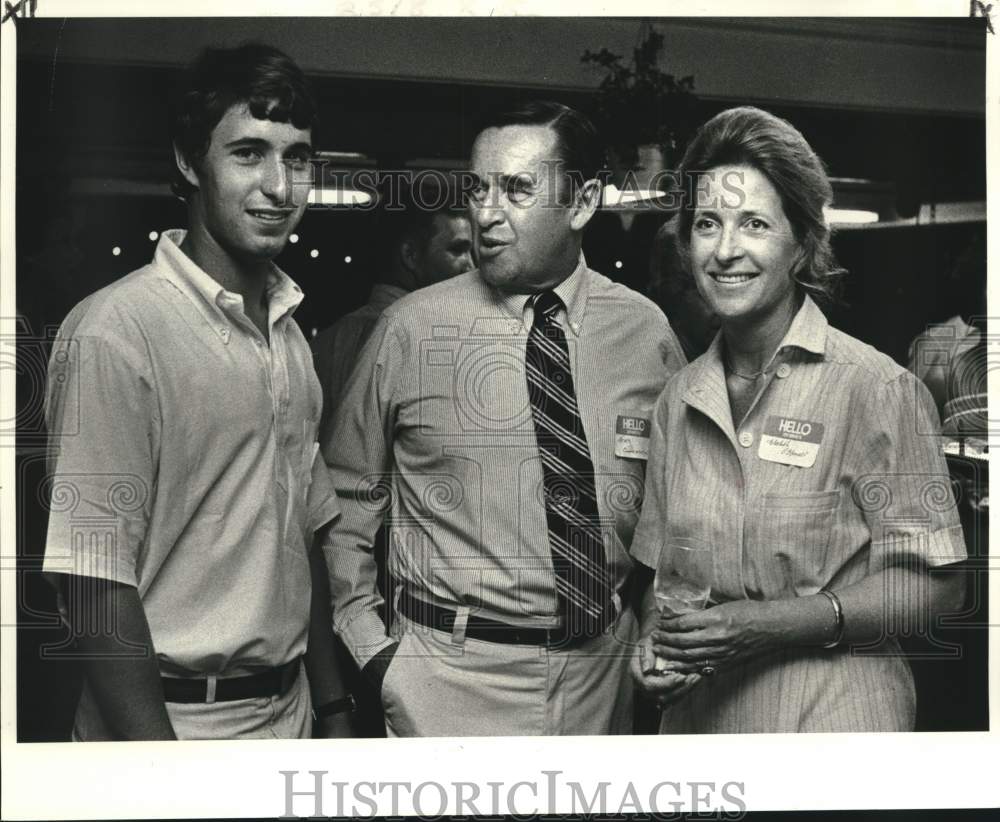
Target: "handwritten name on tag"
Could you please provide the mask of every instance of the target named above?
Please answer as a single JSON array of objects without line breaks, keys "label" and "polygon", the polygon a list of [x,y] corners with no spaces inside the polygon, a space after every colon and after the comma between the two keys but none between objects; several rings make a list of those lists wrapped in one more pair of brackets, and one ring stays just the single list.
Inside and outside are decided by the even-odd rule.
[{"label": "handwritten name on tag", "polygon": [[650,435],[650,420],[644,418],[619,415],[616,422],[615,455],[624,458],[644,460],[648,460]]},{"label": "handwritten name on tag", "polygon": [[761,459],[782,464],[808,468],[814,465],[824,433],[824,427],[822,423],[785,417],[769,416],[766,422],[760,440],[758,455]]}]

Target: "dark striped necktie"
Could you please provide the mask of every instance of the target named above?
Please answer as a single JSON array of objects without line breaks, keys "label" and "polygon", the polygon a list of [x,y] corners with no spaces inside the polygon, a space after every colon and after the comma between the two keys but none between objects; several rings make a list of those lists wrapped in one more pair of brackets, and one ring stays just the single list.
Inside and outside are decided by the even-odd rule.
[{"label": "dark striped necktie", "polygon": [[537,442],[543,466],[545,508],[559,607],[564,623],[565,640],[597,635],[606,627],[612,608],[613,585],[606,564],[596,496],[594,469],[579,412],[565,334],[555,317],[563,302],[552,291],[545,291],[538,295],[534,303],[534,320],[526,344],[526,378]]}]

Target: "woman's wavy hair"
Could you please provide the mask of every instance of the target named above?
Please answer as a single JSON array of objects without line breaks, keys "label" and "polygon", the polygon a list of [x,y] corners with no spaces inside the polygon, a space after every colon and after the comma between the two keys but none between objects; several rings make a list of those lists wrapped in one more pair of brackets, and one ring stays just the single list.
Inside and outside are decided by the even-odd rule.
[{"label": "woman's wavy hair", "polygon": [[[229,108],[244,103],[255,118],[293,124],[298,129],[313,129],[317,122],[317,106],[304,74],[294,61],[280,50],[262,43],[248,42],[234,48],[206,48],[187,72],[183,89],[176,95],[171,118],[171,139],[183,156],[196,167],[209,148],[212,133]],[[175,165],[171,186],[175,195],[185,200],[195,189]]]},{"label": "woman's wavy hair", "polygon": [[785,120],[760,109],[748,106],[729,109],[718,114],[700,128],[688,146],[679,168],[686,198],[678,218],[678,236],[685,258],[689,259],[690,240],[699,176],[721,166],[743,165],[755,168],[767,178],[779,194],[785,214],[802,251],[802,257],[792,274],[798,288],[822,303],[838,302],[842,278],[847,272],[836,263],[830,243],[830,230],[823,211],[832,202],[833,192],[824,164],[797,129]]}]

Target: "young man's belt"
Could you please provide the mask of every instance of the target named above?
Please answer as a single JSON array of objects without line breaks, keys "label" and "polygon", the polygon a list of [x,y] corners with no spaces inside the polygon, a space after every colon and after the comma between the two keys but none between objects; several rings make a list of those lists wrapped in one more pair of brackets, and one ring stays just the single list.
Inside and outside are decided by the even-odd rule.
[{"label": "young man's belt", "polygon": [[[565,648],[588,639],[584,636],[568,637],[562,628],[549,629],[545,628],[516,626],[476,615],[469,614],[464,632],[465,637],[494,643]],[[404,588],[398,599],[398,611],[408,619],[435,630],[452,634],[458,614],[453,610],[418,599],[410,595]],[[609,605],[609,611],[604,628],[614,622],[614,607]]]},{"label": "young man's belt", "polygon": [[263,697],[283,696],[290,690],[298,678],[302,658],[298,657],[285,664],[253,675],[221,679],[217,678],[188,678],[161,677],[166,702],[181,703],[209,703]]}]

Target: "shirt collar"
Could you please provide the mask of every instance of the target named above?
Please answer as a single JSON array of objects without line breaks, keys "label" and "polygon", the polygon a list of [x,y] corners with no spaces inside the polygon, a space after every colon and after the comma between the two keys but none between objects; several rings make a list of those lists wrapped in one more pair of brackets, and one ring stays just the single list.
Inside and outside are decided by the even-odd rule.
[{"label": "shirt collar", "polygon": [[[588,267],[584,256],[581,250],[577,265],[571,274],[552,290],[560,299],[564,306],[569,328],[576,336],[581,333],[585,313],[590,280],[587,275]],[[525,329],[530,329],[533,321],[533,306],[536,295],[498,293],[498,299],[504,310],[512,316],[520,318]]]},{"label": "shirt collar", "polygon": [[[812,299],[806,294],[802,304],[776,350],[776,355],[784,349],[796,347],[817,355],[824,355],[829,324],[825,316]],[[723,336],[721,331],[716,335],[705,354],[707,360],[717,364],[721,369],[723,365],[722,354]]]},{"label": "shirt collar", "polygon": [[823,355],[825,352],[828,324],[826,317],[811,298],[806,295],[800,308],[793,320],[778,349],[796,347],[817,355]]},{"label": "shirt collar", "polygon": [[[693,373],[684,396],[685,402],[700,409],[716,421],[727,432],[733,432],[733,424],[726,386],[723,356],[723,333],[719,331],[702,357],[695,361]],[[822,356],[825,352],[828,324],[826,318],[812,299],[807,294],[775,353],[776,358],[784,349],[797,348]]]},{"label": "shirt collar", "polygon": [[578,335],[581,331],[586,305],[589,279],[586,275],[587,267],[586,261],[582,251],[581,251],[577,265],[572,274],[553,290],[565,305],[569,328],[573,333]]},{"label": "shirt collar", "polygon": [[[225,313],[236,308],[242,310],[242,296],[227,290],[206,272],[191,260],[180,248],[187,232],[181,229],[172,229],[163,232],[157,246],[154,259],[169,280],[194,299],[201,299]],[[265,290],[268,301],[269,324],[273,325],[277,320],[293,311],[302,301],[304,294],[297,284],[272,262]]]}]

